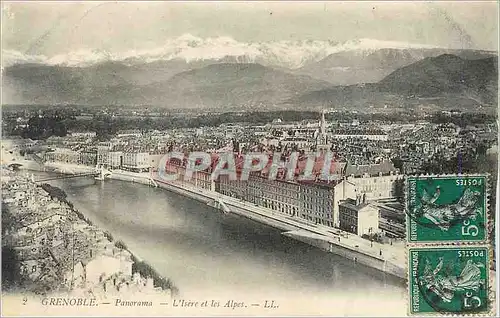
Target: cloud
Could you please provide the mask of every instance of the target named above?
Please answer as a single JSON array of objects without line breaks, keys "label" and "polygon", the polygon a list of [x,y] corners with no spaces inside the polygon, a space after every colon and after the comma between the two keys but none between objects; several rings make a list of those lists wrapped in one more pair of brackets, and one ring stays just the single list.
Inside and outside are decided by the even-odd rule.
[{"label": "cloud", "polygon": [[167,40],[189,33],[202,38],[215,38],[227,35],[241,42],[250,43],[286,40],[322,40],[345,41],[362,38],[375,38],[380,40],[419,43],[446,47],[459,45],[462,40],[470,47],[485,49],[497,49],[497,5],[493,3],[398,3],[349,3],[339,2],[317,3],[269,3],[265,2],[237,3],[177,3],[156,2],[92,3],[10,3],[4,13],[8,18],[2,21],[4,29],[3,47],[32,54],[52,56],[80,50],[100,50],[114,52],[123,52],[127,50],[150,50],[162,46]]}]

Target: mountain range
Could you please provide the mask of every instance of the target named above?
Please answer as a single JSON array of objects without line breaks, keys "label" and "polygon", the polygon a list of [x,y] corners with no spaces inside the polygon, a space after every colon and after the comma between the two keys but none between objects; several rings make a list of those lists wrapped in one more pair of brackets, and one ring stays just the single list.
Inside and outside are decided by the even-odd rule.
[{"label": "mountain range", "polygon": [[295,70],[294,73],[307,75],[330,82],[335,85],[350,85],[362,83],[376,83],[400,67],[406,66],[428,57],[434,57],[445,54],[452,54],[467,59],[479,59],[496,56],[493,52],[476,50],[464,50],[433,48],[384,48],[375,50],[353,50],[334,53],[321,60],[309,63]]},{"label": "mountain range", "polygon": [[[42,66],[30,64],[5,69],[4,84],[15,85],[25,89],[16,91],[22,98],[41,103],[58,104],[62,103],[108,105],[136,105],[140,104],[163,105],[168,108],[189,108],[268,107],[270,103],[278,105],[287,100],[302,93],[329,87],[332,84],[302,75],[295,75],[263,66],[259,64],[231,63],[212,64],[204,67],[178,73],[169,78],[153,82],[138,83],[145,80],[141,78],[131,81],[124,80],[126,74],[120,66],[109,64],[99,66],[99,72],[94,68],[80,68],[61,66]],[[165,74],[157,74],[157,80]]]},{"label": "mountain range", "polygon": [[147,104],[175,108],[225,108],[230,107],[248,109],[258,108],[323,107],[327,104],[360,107],[387,105],[397,107],[423,101],[444,108],[457,101],[461,104],[471,100],[476,104],[487,105],[496,103],[497,64],[495,52],[475,50],[455,50],[365,39],[340,43],[329,41],[281,41],[269,43],[241,43],[229,38],[201,39],[187,35],[170,41],[164,47],[147,51],[135,51],[118,54],[106,52],[84,51],[51,57],[27,56],[11,50],[2,56],[3,103],[21,103],[113,105],[128,105]]},{"label": "mountain range", "polygon": [[336,86],[304,94],[288,102],[291,104],[312,107],[325,107],[325,105],[340,107],[381,108],[379,107],[400,108],[422,106],[436,108],[474,109],[485,106],[497,106],[498,72],[498,62],[496,57],[473,60],[464,59],[458,56],[449,54],[445,54],[435,57],[430,57],[400,68],[386,76],[381,81],[374,83],[340,86]]},{"label": "mountain range", "polygon": [[122,62],[127,65],[142,64],[158,61],[180,60],[190,63],[196,61],[216,61],[229,58],[242,63],[256,63],[268,66],[290,69],[297,69],[308,63],[318,61],[334,53],[350,51],[371,51],[386,48],[404,49],[421,48],[433,48],[428,45],[370,39],[358,39],[342,42],[327,40],[285,40],[265,42],[239,42],[228,36],[201,38],[189,34],[185,34],[176,38],[166,39],[162,46],[137,49],[121,52],[112,52],[104,50],[86,49],[49,56],[39,55],[31,55],[13,50],[2,50],[2,65],[5,67],[17,64],[36,63],[50,65],[73,66],[88,66],[105,62]]}]

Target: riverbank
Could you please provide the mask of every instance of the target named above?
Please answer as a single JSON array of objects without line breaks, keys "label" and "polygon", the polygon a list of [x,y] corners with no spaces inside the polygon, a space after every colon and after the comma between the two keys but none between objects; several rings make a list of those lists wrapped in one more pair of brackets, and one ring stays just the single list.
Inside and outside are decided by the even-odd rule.
[{"label": "riverbank", "polygon": [[2,267],[5,274],[2,280],[5,290],[20,291],[42,295],[51,295],[64,292],[74,295],[89,295],[99,300],[129,295],[136,291],[168,298],[177,293],[177,289],[171,281],[159,275],[157,271],[139,258],[120,241],[115,241],[110,233],[98,228],[69,201],[64,191],[47,183],[37,185],[30,178],[2,168],[2,226],[4,237],[2,244],[2,255],[9,259],[8,267]]},{"label": "riverbank", "polygon": [[[103,231],[103,235],[107,238],[109,242],[113,243],[115,247],[130,254],[130,258],[133,263],[132,266],[132,273],[139,273],[141,277],[152,278],[154,287],[161,287],[162,290],[169,290],[172,294],[176,294],[179,290],[173,284],[170,279],[163,277],[150,265],[144,261],[128,248],[126,244],[120,240],[115,240],[112,234],[107,231]],[[56,198],[70,207],[71,211],[75,213],[79,218],[90,226],[94,226],[91,220],[84,215],[84,214],[77,210],[71,202],[67,200],[67,195],[62,189],[52,186],[49,184],[42,184],[41,186],[51,197]]]},{"label": "riverbank", "polygon": [[247,202],[210,191],[168,183],[157,180],[159,187],[194,199],[212,206],[214,201],[222,200],[226,206],[230,209],[230,213],[234,213],[285,231],[283,234],[305,243],[344,257],[353,261],[381,271],[402,279],[407,278],[404,246],[392,246],[369,241],[355,235],[347,234],[336,229],[332,229],[308,223],[303,220],[297,220],[265,208],[257,206]]},{"label": "riverbank", "polygon": [[[156,186],[201,202],[213,206],[216,201],[222,201],[228,207],[231,212],[273,227],[283,230],[285,235],[302,242],[319,248],[328,252],[336,254],[360,264],[376,269],[402,279],[406,279],[405,249],[403,245],[390,245],[373,242],[339,230],[309,223],[304,220],[300,220],[230,197],[211,191],[204,190],[174,183],[167,183],[160,180],[152,180],[149,173],[136,173],[120,170],[112,170],[111,179],[148,185]],[[95,171],[95,168],[82,166],[57,163],[47,163],[45,166],[54,172],[66,174],[87,173]]]}]

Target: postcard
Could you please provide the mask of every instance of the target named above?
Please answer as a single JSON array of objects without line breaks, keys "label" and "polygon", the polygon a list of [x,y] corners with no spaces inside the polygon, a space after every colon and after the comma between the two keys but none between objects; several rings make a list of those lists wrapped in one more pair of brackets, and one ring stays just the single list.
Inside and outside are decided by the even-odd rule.
[{"label": "postcard", "polygon": [[498,190],[498,3],[494,1],[397,2],[355,1],[277,1],[124,1],[106,2],[2,1],[1,94],[2,316],[93,316],[116,317],[226,316],[391,317],[414,316],[496,316],[497,310],[496,223]]}]

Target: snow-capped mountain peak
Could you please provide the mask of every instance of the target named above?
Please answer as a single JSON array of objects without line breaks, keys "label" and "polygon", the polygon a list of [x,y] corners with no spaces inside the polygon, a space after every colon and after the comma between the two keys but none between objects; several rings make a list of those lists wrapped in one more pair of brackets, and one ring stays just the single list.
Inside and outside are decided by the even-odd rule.
[{"label": "snow-capped mountain peak", "polygon": [[231,57],[237,61],[252,62],[293,69],[299,68],[307,63],[321,60],[331,54],[346,51],[370,51],[385,48],[407,49],[412,48],[431,48],[435,46],[389,41],[383,41],[372,39],[358,39],[340,43],[332,41],[308,40],[263,42],[253,43],[240,42],[228,36],[202,38],[189,34],[185,34],[175,38],[167,39],[163,45],[157,48],[140,50],[132,50],[121,52],[112,52],[84,49],[48,57],[40,55],[33,56],[10,50],[3,50],[2,63],[3,67],[15,64],[30,63],[41,63],[51,65],[78,66],[86,66],[108,61],[124,61],[132,58],[137,62],[149,63],[154,61],[179,59],[188,62],[203,60],[220,60],[227,57]]},{"label": "snow-capped mountain peak", "polygon": [[433,48],[437,47],[433,45],[417,44],[412,43],[395,41],[385,41],[373,39],[365,38],[360,39],[352,40],[342,43],[339,47],[339,51],[360,50],[375,50],[387,48],[398,49]]},{"label": "snow-capped mountain peak", "polygon": [[46,63],[50,65],[78,66],[87,66],[91,65],[105,61],[111,60],[115,60],[118,58],[110,53],[106,51],[96,50],[77,50],[79,51],[74,51],[67,54],[62,54],[54,56],[48,59]]}]

